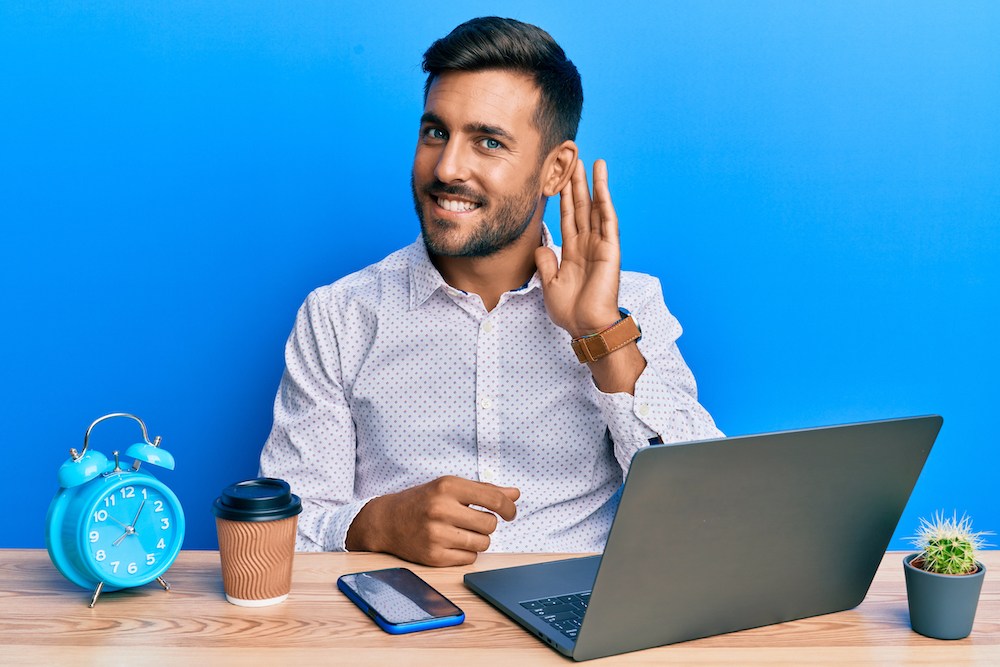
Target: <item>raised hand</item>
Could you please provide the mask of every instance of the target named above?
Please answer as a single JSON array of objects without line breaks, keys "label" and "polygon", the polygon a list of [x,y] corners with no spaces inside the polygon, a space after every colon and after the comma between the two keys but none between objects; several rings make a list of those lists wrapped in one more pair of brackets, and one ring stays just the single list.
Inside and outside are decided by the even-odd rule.
[{"label": "raised hand", "polygon": [[550,318],[554,323],[568,331],[574,338],[603,330],[619,320],[618,299],[620,264],[620,246],[617,216],[611,200],[606,163],[602,159],[595,162],[593,171],[594,197],[592,202],[583,161],[578,160],[572,177],[560,193],[560,205],[562,240],[562,261],[558,263],[552,249],[539,247],[535,255],[537,269],[542,282],[545,304]]},{"label": "raised hand", "polygon": [[[597,160],[593,169],[594,198],[592,202],[582,161],[578,161],[572,177],[560,193],[560,204],[562,239],[562,260],[558,263],[553,250],[540,246],[535,252],[536,266],[543,285],[544,300],[550,319],[574,338],[602,331],[619,320],[618,299],[621,260],[618,221],[611,199],[606,162]],[[647,363],[635,344],[628,345],[588,365],[597,387],[607,393],[634,393],[636,383]]]},{"label": "raised hand", "polygon": [[[373,499],[357,515],[347,534],[347,548],[351,550],[379,551],[393,554],[412,562],[435,566],[467,564],[474,562],[478,554],[489,547],[491,535],[498,523],[497,515],[510,522],[516,513],[514,502],[520,495],[519,490],[451,476],[446,476],[413,488]],[[484,508],[475,510],[471,505]]]}]

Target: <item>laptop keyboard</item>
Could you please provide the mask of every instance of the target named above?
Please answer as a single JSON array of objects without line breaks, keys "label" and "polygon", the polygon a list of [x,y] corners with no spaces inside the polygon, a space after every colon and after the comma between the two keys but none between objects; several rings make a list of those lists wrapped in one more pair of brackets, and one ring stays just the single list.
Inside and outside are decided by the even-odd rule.
[{"label": "laptop keyboard", "polygon": [[575,640],[578,633],[591,596],[591,591],[573,594],[542,598],[521,603],[521,606],[531,613],[540,618],[569,638]]}]

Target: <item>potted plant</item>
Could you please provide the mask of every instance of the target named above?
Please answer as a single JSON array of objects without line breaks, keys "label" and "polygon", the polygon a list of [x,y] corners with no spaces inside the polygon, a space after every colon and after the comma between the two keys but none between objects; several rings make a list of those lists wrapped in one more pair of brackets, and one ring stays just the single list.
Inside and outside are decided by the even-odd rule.
[{"label": "potted plant", "polygon": [[970,635],[986,568],[976,558],[976,550],[988,546],[982,536],[994,534],[987,531],[973,532],[971,518],[964,514],[960,519],[955,512],[951,518],[938,511],[930,521],[921,517],[916,536],[909,539],[921,551],[903,558],[911,626],[918,633],[937,639],[960,639]]}]

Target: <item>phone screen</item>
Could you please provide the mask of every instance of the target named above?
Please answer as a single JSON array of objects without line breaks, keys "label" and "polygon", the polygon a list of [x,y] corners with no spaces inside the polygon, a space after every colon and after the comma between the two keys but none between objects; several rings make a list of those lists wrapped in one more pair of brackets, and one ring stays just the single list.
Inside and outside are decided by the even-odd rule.
[{"label": "phone screen", "polygon": [[458,607],[411,571],[404,567],[343,575],[338,582],[345,586],[387,622],[392,625],[402,625],[443,618],[462,617],[463,613]]}]

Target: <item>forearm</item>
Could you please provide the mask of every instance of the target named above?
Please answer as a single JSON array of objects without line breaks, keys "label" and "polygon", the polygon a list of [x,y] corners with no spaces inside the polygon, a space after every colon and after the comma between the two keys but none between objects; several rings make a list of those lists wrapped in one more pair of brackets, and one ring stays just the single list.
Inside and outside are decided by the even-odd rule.
[{"label": "forearm", "polygon": [[[659,284],[655,279],[633,274],[623,281],[622,304],[631,310],[640,326],[642,338],[592,364],[592,368],[603,361],[628,366],[626,352],[637,354],[645,361],[631,385],[600,385],[595,373],[595,383],[601,390],[596,400],[605,417],[619,463],[627,471],[632,455],[651,442],[681,442],[722,436],[710,414],[699,402],[695,378],[685,362],[676,343],[682,332],[680,325],[665,306]],[[606,391],[605,386],[612,387],[618,391]]]},{"label": "forearm", "polygon": [[646,367],[646,361],[635,342],[633,342],[595,361],[588,364],[596,386],[603,392],[608,394],[619,393],[634,394],[636,383]]}]

